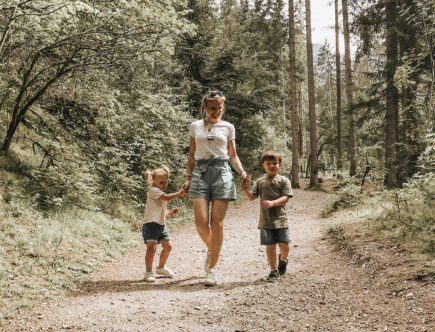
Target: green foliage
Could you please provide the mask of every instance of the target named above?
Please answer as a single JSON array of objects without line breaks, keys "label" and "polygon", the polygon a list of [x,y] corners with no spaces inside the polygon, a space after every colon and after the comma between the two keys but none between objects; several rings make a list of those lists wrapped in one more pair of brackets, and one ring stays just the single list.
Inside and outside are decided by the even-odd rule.
[{"label": "green foliage", "polygon": [[435,134],[428,134],[426,137],[425,141],[426,145],[426,149],[424,150],[420,156],[418,163],[419,170],[419,177],[426,175],[428,173],[434,173],[435,171]]},{"label": "green foliage", "polygon": [[377,218],[375,226],[377,231],[387,232],[392,239],[401,242],[408,242],[423,252],[435,255],[435,226],[434,222],[435,208],[435,173],[430,172],[424,175],[417,175],[404,186],[404,188],[396,191],[390,192],[388,196],[389,199],[383,214]]},{"label": "green foliage", "polygon": [[[350,184],[340,189],[335,199],[322,209],[322,217],[329,217],[328,222],[335,226],[344,223],[362,222],[369,225],[368,229],[372,235],[394,241],[405,247],[414,249],[433,257],[435,253],[435,226],[434,222],[435,208],[435,174],[432,170],[434,157],[434,148],[433,135],[428,135],[428,149],[420,156],[419,163],[423,172],[417,174],[405,184],[402,189],[376,192],[372,195],[368,194],[360,194],[357,186]],[[331,216],[331,212],[335,211],[340,207],[352,207],[337,215]]]},{"label": "green foliage", "polygon": [[363,199],[366,195],[361,194],[361,187],[354,184],[349,184],[339,189],[336,195],[332,201],[328,202],[328,204],[323,207],[320,214],[324,219],[332,214],[331,213],[335,212],[342,208],[344,209],[354,207],[358,205]]},{"label": "green foliage", "polygon": [[435,209],[435,174],[434,170],[435,150],[435,144],[434,135],[427,135],[428,146],[419,159],[419,164],[421,171],[406,183],[404,185],[402,189],[389,192],[387,204],[385,210],[382,215],[376,218],[376,228],[380,231],[387,231],[394,240],[410,242],[422,251],[434,255],[435,253],[435,225],[434,221]]},{"label": "green foliage", "polygon": [[238,153],[246,168],[250,173],[258,175],[264,173],[261,163],[261,157],[264,152],[270,150],[279,151],[283,157],[283,166],[280,170],[280,174],[288,175],[291,165],[291,159],[286,142],[287,138],[284,132],[280,131],[271,124],[269,120],[262,115],[257,115],[245,118],[241,120],[237,131]]}]

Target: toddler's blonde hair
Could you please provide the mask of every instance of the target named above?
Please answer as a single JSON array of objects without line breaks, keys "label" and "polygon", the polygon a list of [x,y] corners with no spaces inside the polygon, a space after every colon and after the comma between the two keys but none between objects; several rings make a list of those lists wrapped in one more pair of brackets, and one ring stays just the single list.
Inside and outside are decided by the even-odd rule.
[{"label": "toddler's blonde hair", "polygon": [[148,184],[152,185],[152,182],[155,177],[160,175],[167,176],[169,179],[170,172],[169,168],[167,166],[163,165],[161,166],[163,167],[155,169],[151,171],[148,168],[145,173],[146,180],[148,183]]}]

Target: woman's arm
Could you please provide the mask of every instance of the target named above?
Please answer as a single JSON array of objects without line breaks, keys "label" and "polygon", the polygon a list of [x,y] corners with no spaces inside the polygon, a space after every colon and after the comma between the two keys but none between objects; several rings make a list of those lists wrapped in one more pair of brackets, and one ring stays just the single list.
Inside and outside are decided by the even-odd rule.
[{"label": "woman's arm", "polygon": [[195,138],[191,136],[190,137],[190,143],[188,157],[186,173],[186,179],[184,184],[183,187],[186,188],[186,192],[189,189],[191,178],[192,173],[196,162],[194,157],[196,148]]},{"label": "woman's arm", "polygon": [[228,153],[230,158],[230,162],[237,172],[241,175],[242,179],[246,179],[247,174],[244,170],[241,162],[237,154],[236,149],[236,145],[235,140],[230,140],[228,143]]}]

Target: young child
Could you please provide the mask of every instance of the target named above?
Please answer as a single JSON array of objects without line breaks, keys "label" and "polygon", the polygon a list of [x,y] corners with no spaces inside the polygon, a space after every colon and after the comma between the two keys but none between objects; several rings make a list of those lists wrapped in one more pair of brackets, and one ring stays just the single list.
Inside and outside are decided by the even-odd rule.
[{"label": "young child", "polygon": [[[288,221],[286,203],[293,194],[290,180],[286,177],[279,174],[279,169],[282,165],[282,158],[280,153],[273,151],[268,151],[262,155],[262,165],[267,174],[257,179],[251,191],[248,190],[251,182],[251,177],[249,176],[243,181],[242,186],[243,192],[249,200],[253,200],[259,197],[261,206],[259,223],[258,227],[261,231],[261,245],[266,245],[266,252],[271,271],[266,281],[273,282],[278,280],[281,275],[285,274],[288,261],[289,248],[290,238],[289,240]],[[276,248],[277,243],[280,251],[279,258],[279,263],[277,263]]]},{"label": "young child", "polygon": [[146,251],[145,262],[146,266],[145,281],[152,282],[156,281],[152,271],[153,260],[157,244],[161,242],[163,249],[160,255],[159,265],[156,269],[156,273],[170,278],[174,278],[174,272],[167,268],[165,264],[172,248],[172,243],[170,239],[170,235],[165,224],[165,217],[178,213],[178,209],[174,208],[167,212],[167,202],[175,199],[181,195],[185,194],[184,186],[176,193],[166,194],[163,191],[167,189],[170,172],[166,166],[163,167],[152,171],[146,170],[146,180],[151,186],[148,193],[145,210],[144,222],[142,232],[145,243],[147,247]]}]

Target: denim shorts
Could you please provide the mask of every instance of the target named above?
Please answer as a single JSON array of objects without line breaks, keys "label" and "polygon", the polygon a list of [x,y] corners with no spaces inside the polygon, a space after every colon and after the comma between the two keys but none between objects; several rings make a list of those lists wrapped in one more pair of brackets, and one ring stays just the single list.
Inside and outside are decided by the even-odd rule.
[{"label": "denim shorts", "polygon": [[279,243],[290,243],[289,233],[288,228],[267,229],[261,228],[260,231],[261,245],[271,245]]},{"label": "denim shorts", "polygon": [[215,158],[216,159],[202,160],[198,160],[193,171],[189,191],[189,198],[202,198],[211,201],[221,199],[236,200],[236,189],[231,170],[227,159]]},{"label": "denim shorts", "polygon": [[149,223],[144,223],[142,229],[142,233],[144,240],[145,243],[152,242],[159,243],[163,241],[170,240],[171,238],[166,226],[155,222],[147,222]]}]

